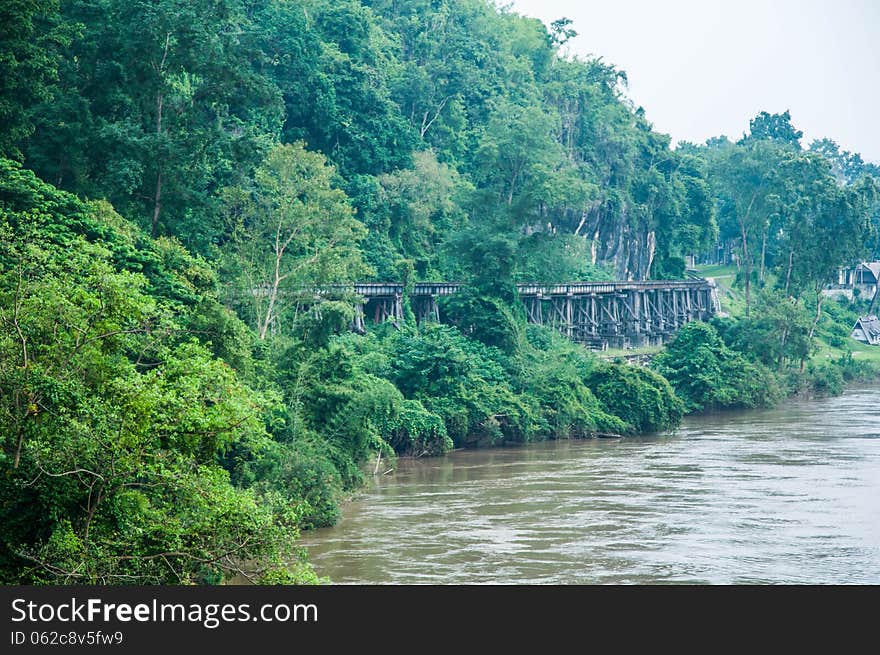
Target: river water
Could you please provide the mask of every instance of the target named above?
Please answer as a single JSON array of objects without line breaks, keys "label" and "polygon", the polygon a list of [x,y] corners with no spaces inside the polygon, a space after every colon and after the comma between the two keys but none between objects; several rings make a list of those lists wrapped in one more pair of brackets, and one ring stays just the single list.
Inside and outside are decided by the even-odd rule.
[{"label": "river water", "polygon": [[720,413],[689,418],[673,433],[615,440],[558,441],[505,448],[459,451],[442,458],[399,461],[396,472],[376,478],[345,507],[339,524],[303,536],[316,572],[336,583],[423,584],[769,584],[880,584],[880,388],[861,388],[835,398],[790,402],[779,409]]}]

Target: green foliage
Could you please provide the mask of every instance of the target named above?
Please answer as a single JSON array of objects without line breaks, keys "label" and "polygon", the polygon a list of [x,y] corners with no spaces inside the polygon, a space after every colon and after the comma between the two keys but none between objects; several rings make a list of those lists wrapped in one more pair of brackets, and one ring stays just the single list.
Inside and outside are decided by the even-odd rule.
[{"label": "green foliage", "polygon": [[[462,199],[469,190],[468,185],[454,169],[438,161],[432,150],[413,153],[413,168],[401,169],[378,177],[380,188],[378,201],[388,213],[387,236],[397,252],[406,254],[413,262],[413,273],[421,279],[441,279],[447,268],[441,245],[452,233],[463,225],[466,219],[461,204]],[[386,279],[402,280],[398,274]]]},{"label": "green foliage", "polygon": [[522,311],[520,307],[514,306],[517,311],[511,309],[509,304],[498,298],[482,294],[472,288],[465,288],[455,295],[444,297],[439,304],[444,320],[456,325],[462,333],[479,341],[488,346],[496,348],[507,354],[513,354],[519,350],[522,340],[521,327]]},{"label": "green foliage", "polygon": [[788,364],[798,364],[809,357],[811,345],[809,335],[811,323],[811,312],[803,304],[773,289],[764,289],[757,295],[754,313],[749,317],[714,319],[713,324],[726,344],[736,351],[771,368],[780,368]]},{"label": "green foliage", "polygon": [[596,366],[586,378],[586,383],[608,411],[621,419],[633,432],[653,432],[676,427],[685,411],[685,405],[675,394],[668,381],[653,371],[646,368],[614,363],[603,363]]},{"label": "green foliage", "polygon": [[844,382],[859,381],[864,381],[874,379],[880,374],[880,367],[874,362],[854,359],[852,351],[847,351],[832,363],[839,369],[844,381]]},{"label": "green foliage", "polygon": [[114,267],[141,274],[145,277],[149,292],[181,308],[212,297],[216,283],[216,274],[204,260],[190,254],[173,239],[152,240],[118,214],[104,201],[85,203],[68,193],[63,192],[37,178],[34,173],[9,160],[0,159],[0,216],[10,232],[4,250],[0,251],[0,263],[11,267],[21,253],[22,244],[39,244],[43,248],[64,250],[81,237],[90,242],[99,242],[108,250]]},{"label": "green foliage", "polygon": [[808,370],[808,381],[814,391],[820,394],[835,395],[840,395],[843,391],[845,382],[843,372],[840,367],[830,363],[825,363],[813,364],[812,362]]},{"label": "green foliage", "polygon": [[[316,445],[314,452],[323,454],[339,473],[340,489],[349,488],[362,480],[361,466],[375,453],[381,453],[392,461],[395,454],[411,455],[442,454],[451,449],[452,445],[441,418],[416,400],[406,399],[399,389],[385,378],[389,376],[390,370],[382,348],[372,340],[350,335],[334,339],[326,348],[314,349],[302,343],[292,344],[279,359],[279,383],[303,424],[296,431]],[[294,443],[300,438],[294,434]]]},{"label": "green foliage", "polygon": [[333,170],[321,154],[306,150],[302,142],[274,147],[257,170],[252,187],[228,189],[225,195],[232,237],[225,254],[224,266],[229,285],[230,300],[242,314],[249,317],[261,340],[271,332],[296,323],[294,315],[303,309],[311,310],[317,320],[320,314],[328,314],[330,326],[319,328],[313,320],[308,330],[317,339],[316,332],[338,330],[341,309],[338,303],[321,308],[321,299],[315,296],[317,287],[343,282],[351,282],[369,271],[363,262],[358,243],[365,235],[363,224],[355,219],[343,191],[332,187]]},{"label": "green foliage", "polygon": [[570,235],[541,232],[536,232],[520,241],[518,253],[519,259],[516,276],[520,282],[562,283],[576,281],[608,280],[613,278],[613,274],[606,269],[590,263],[591,257],[591,243],[584,238]]},{"label": "green foliage", "polygon": [[260,568],[294,535],[295,526],[265,510],[255,496],[235,489],[214,459],[237,441],[257,445],[267,438],[259,416],[267,399],[237,381],[232,370],[195,343],[168,344],[168,318],[143,291],[143,277],[110,268],[106,250],[74,241],[61,269],[44,255],[34,271],[33,263],[43,252],[31,249],[29,262],[4,273],[0,379],[6,475],[3,479],[5,547],[11,556],[4,564],[8,579],[32,582],[203,582],[210,571],[228,577],[251,559]]},{"label": "green foliage", "polygon": [[401,409],[392,433],[390,444],[396,452],[414,456],[433,455],[440,455],[452,449],[453,443],[451,439],[447,434],[444,422],[440,416],[427,410],[421,402],[417,400],[404,399],[401,404]]},{"label": "green foliage", "polygon": [[761,112],[749,122],[749,134],[744,137],[741,142],[747,142],[751,140],[764,140],[777,142],[797,148],[801,147],[799,141],[803,134],[800,130],[796,130],[792,124],[790,112],[786,110],[783,114],[771,114],[765,111]]},{"label": "green foliage", "polygon": [[51,99],[52,88],[57,79],[60,60],[59,51],[69,42],[71,30],[61,23],[58,0],[11,0],[0,5],[0,69],[4,73],[0,77],[0,156],[21,159],[19,147],[22,142],[33,134],[35,117],[34,106],[41,101]]},{"label": "green foliage", "polygon": [[728,407],[753,407],[772,406],[781,398],[782,390],[774,374],[762,364],[750,361],[726,345],[714,327],[706,323],[694,322],[683,326],[664,350],[651,363],[651,368],[668,380],[689,411]]},{"label": "green foliage", "polygon": [[528,346],[525,351],[523,370],[519,377],[523,391],[536,400],[541,410],[542,432],[553,438],[581,438],[594,436],[598,433],[607,434],[624,434],[633,431],[633,425],[615,414],[596,397],[588,384],[596,365],[591,355],[582,347],[572,343],[551,329],[530,325],[527,330]]},{"label": "green foliage", "polygon": [[65,25],[81,27],[78,33],[63,50],[56,96],[37,106],[39,138],[29,140],[26,158],[43,178],[83,195],[106,198],[127,217],[155,235],[175,235],[196,251],[206,254],[220,234],[216,192],[252,171],[281,125],[282,107],[279,91],[261,71],[262,50],[245,3],[168,0],[62,2],[61,19]]},{"label": "green foliage", "polygon": [[502,364],[504,357],[498,350],[466,338],[459,331],[447,326],[429,324],[417,331],[405,330],[389,334],[383,345],[389,355],[387,376],[407,399],[420,400],[426,409],[442,417],[447,433],[456,446],[475,443],[490,444],[505,441],[529,441],[538,435],[533,408],[528,400],[514,393]]},{"label": "green foliage", "polygon": [[[373,459],[441,454],[456,447],[674,428],[684,409],[771,404],[782,391],[772,368],[829,393],[868,370],[846,353],[848,314],[834,305],[822,313],[821,285],[875,238],[880,212],[877,169],[826,141],[803,153],[789,114],[756,116],[740,143],[723,139],[675,149],[624,96],[625,74],[599,59],[564,56],[558,48],[576,33],[567,18],[545,25],[483,0],[294,0],[68,0],[62,3],[15,0],[0,8],[0,155],[23,160],[0,159],[0,390],[3,546],[0,576],[7,582],[218,582],[242,572],[269,583],[317,581],[294,543],[299,529],[333,524],[341,498],[362,481]],[[717,239],[736,252],[750,317],[709,326],[686,326],[650,369],[597,362],[585,351],[546,329],[526,325],[516,282],[682,277],[687,256],[708,249]],[[468,289],[441,302],[442,325],[416,325],[406,299],[404,321],[358,337],[349,333],[357,300],[346,288],[363,278],[412,284],[429,278],[464,282]],[[823,365],[805,364],[818,337],[845,353]]]},{"label": "green foliage", "polygon": [[[256,2],[73,0],[63,3],[13,3],[3,16],[8,35],[1,57],[7,73],[0,94],[5,153],[19,153],[40,176],[80,195],[108,199],[123,215],[155,235],[175,236],[194,253],[217,256],[233,234],[222,189],[250,187],[261,163],[276,143],[304,143],[330,160],[369,231],[367,259],[384,278],[398,257],[412,261],[418,277],[455,275],[457,264],[443,247],[472,221],[500,212],[508,240],[539,233],[559,239],[530,239],[516,265],[526,277],[533,271],[532,256],[554,262],[553,251],[571,260],[553,275],[578,275],[586,265],[608,266],[617,276],[646,277],[655,247],[659,255],[658,274],[670,275],[681,257],[712,234],[712,208],[701,201],[704,174],[687,166],[620,93],[626,75],[599,60],[562,57],[558,49],[575,32],[563,18],[550,27],[480,0],[396,3],[383,0],[360,1]],[[597,260],[581,257],[585,237],[596,247]]]},{"label": "green foliage", "polygon": [[[228,324],[215,344],[244,370],[249,368],[242,329],[200,290],[199,262],[168,244],[154,244],[125,225],[106,205],[85,205],[4,161],[0,210],[0,426],[2,441],[0,488],[3,525],[0,576],[6,583],[205,583],[221,581],[243,573],[255,580],[276,575],[293,547],[303,512],[298,498],[279,503],[273,490],[244,489],[234,484],[221,462],[236,450],[258,459],[272,446],[266,419],[279,401],[276,393],[247,386],[232,367],[192,337],[184,325],[222,315]],[[290,580],[306,582],[315,576],[303,565],[291,569]],[[133,242],[145,246],[142,252],[133,251]]]}]

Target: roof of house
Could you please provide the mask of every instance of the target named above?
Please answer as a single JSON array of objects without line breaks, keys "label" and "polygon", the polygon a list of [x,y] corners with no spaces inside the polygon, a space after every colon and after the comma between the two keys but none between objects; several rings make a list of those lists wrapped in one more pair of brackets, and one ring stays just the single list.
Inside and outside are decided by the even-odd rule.
[{"label": "roof of house", "polygon": [[857,269],[865,268],[871,272],[876,280],[880,280],[880,262],[862,262]]},{"label": "roof of house", "polygon": [[860,328],[868,339],[870,343],[880,343],[880,319],[875,315],[867,315],[859,318],[853,327],[853,331]]}]

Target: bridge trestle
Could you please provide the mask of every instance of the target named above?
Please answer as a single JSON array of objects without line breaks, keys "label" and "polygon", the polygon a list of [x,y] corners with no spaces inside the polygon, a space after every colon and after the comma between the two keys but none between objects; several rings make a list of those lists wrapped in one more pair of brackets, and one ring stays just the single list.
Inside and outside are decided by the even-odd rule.
[{"label": "bridge trestle", "polygon": [[667,282],[647,282],[581,283],[566,285],[520,285],[520,293],[529,322],[552,326],[571,339],[595,349],[620,348],[631,348],[662,343],[687,322],[708,319],[714,312],[711,284],[707,281],[688,280]]},{"label": "bridge trestle", "polygon": [[[530,323],[551,326],[572,340],[594,349],[631,348],[662,343],[688,321],[709,319],[717,310],[717,295],[710,281],[690,280],[637,282],[589,282],[547,285],[537,284],[519,284],[518,291]],[[352,328],[362,333],[368,321],[375,324],[403,318],[403,284],[368,283],[355,285],[355,291],[364,301],[357,309]],[[418,322],[440,322],[438,298],[456,293],[462,286],[457,283],[416,283],[410,294],[411,306]]]}]

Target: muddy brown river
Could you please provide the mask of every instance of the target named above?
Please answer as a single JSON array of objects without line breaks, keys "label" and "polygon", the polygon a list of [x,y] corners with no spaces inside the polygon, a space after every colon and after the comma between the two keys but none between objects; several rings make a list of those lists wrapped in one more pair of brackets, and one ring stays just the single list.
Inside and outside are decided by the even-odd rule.
[{"label": "muddy brown river", "polygon": [[441,458],[399,461],[396,472],[375,478],[345,506],[338,526],[303,535],[316,572],[336,583],[417,584],[773,584],[880,584],[880,387],[852,389],[838,398],[789,402],[778,409],[721,413],[687,418],[676,432],[627,439],[547,442],[517,447],[460,451]]}]

